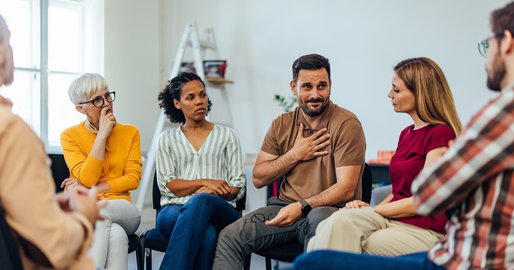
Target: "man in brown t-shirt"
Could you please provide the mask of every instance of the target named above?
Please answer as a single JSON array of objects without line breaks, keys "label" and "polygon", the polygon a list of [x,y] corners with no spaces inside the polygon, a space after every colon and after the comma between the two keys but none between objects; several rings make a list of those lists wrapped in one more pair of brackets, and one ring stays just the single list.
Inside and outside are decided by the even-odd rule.
[{"label": "man in brown t-shirt", "polygon": [[220,234],[213,269],[242,269],[245,257],[255,251],[293,241],[305,244],[314,235],[317,224],[332,214],[344,203],[361,197],[361,189],[360,178],[364,163],[365,145],[364,135],[360,122],[354,114],[330,102],[331,85],[329,60],[320,55],[312,54],[300,57],[293,64],[293,79],[290,84],[291,90],[297,99],[299,107],[295,111],[283,114],[274,120],[265,138],[253,170],[253,184],[259,188],[267,185],[281,177],[286,177],[280,188],[279,198],[271,198],[266,206],[246,215],[234,223],[226,227]]}]

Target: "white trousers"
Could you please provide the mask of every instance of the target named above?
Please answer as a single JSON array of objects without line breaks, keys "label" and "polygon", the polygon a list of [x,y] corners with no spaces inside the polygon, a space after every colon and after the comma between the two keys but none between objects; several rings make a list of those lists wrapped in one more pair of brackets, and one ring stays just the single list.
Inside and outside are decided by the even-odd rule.
[{"label": "white trousers", "polygon": [[333,214],[318,225],[315,236],[308,243],[307,251],[322,249],[328,249],[359,253],[366,253],[385,256],[395,256],[418,252],[427,251],[438,241],[444,239],[444,235],[431,230],[422,228],[412,225],[386,218],[368,208],[361,209],[341,209]]},{"label": "white trousers", "polygon": [[89,253],[96,263],[97,267],[113,270],[128,270],[128,235],[135,233],[140,223],[140,214],[137,208],[130,202],[123,199],[118,200],[109,200],[106,207],[101,210],[101,214],[105,217],[105,220],[96,222],[95,230],[92,244]]}]

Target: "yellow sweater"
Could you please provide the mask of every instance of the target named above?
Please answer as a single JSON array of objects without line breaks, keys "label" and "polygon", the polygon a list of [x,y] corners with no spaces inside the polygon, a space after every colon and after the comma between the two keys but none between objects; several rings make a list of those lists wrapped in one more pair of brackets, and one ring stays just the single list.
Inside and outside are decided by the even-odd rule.
[{"label": "yellow sweater", "polygon": [[62,132],[61,137],[61,143],[66,163],[70,171],[70,177],[76,178],[83,185],[87,187],[92,187],[98,183],[107,182],[110,188],[110,192],[100,194],[100,198],[111,199],[125,199],[130,201],[130,195],[129,191],[137,188],[139,184],[141,177],[142,166],[140,144],[140,136],[138,130],[135,126],[116,123],[106,143],[106,149],[104,160],[99,160],[89,155],[95,140],[96,135],[86,129],[84,122],[78,125],[71,127]]}]

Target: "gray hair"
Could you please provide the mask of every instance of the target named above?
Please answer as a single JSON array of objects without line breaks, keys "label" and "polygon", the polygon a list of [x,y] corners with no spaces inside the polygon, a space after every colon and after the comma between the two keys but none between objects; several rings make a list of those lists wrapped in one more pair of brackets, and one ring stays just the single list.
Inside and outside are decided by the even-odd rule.
[{"label": "gray hair", "polygon": [[103,89],[109,89],[106,81],[101,75],[94,73],[85,73],[75,80],[70,84],[68,92],[70,100],[73,104],[78,105],[79,103],[88,101],[89,97],[90,97],[96,92]]}]

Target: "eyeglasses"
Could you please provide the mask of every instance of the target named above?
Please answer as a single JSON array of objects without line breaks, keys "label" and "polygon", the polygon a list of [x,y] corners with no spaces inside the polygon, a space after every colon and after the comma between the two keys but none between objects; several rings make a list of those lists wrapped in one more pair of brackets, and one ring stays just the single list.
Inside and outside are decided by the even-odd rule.
[{"label": "eyeglasses", "polygon": [[107,103],[112,103],[115,99],[115,91],[111,91],[113,92],[109,92],[104,96],[99,96],[89,101],[77,103],[80,104],[92,103],[95,107],[100,108],[104,106],[106,100]]},{"label": "eyeglasses", "polygon": [[503,33],[499,33],[489,37],[483,40],[478,43],[478,49],[481,56],[485,58],[487,55],[487,51],[489,47],[489,41],[494,38],[502,38],[504,34]]}]

